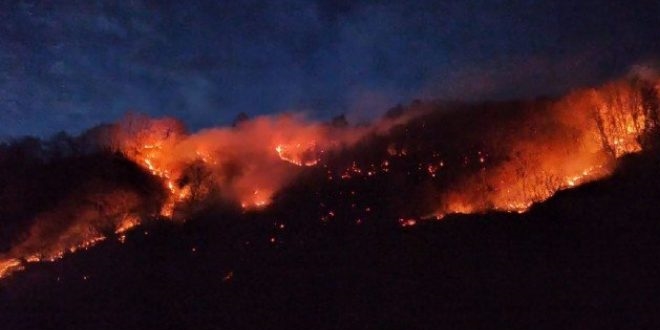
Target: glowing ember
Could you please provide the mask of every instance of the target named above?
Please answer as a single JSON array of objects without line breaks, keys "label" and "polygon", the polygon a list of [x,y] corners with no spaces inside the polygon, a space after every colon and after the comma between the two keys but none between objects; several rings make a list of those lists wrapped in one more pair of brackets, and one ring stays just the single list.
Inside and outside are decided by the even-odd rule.
[{"label": "glowing ember", "polygon": [[222,282],[228,282],[232,280],[234,275],[234,273],[235,272],[231,271],[229,272],[224,276],[222,280],[224,281]]},{"label": "glowing ember", "polygon": [[401,218],[399,221],[400,226],[405,228],[406,227],[411,227],[416,225],[417,223],[418,222],[414,219],[406,219]]}]

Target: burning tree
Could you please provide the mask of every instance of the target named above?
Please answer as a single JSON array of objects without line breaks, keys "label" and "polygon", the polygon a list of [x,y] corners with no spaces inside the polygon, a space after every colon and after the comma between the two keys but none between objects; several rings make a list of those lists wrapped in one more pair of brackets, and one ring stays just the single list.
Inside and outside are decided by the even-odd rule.
[{"label": "burning tree", "polygon": [[642,94],[640,89],[627,82],[622,82],[611,83],[597,90],[593,90],[593,115],[600,140],[603,148],[611,157],[616,158],[628,152],[641,150],[640,138],[648,122],[642,100]]}]

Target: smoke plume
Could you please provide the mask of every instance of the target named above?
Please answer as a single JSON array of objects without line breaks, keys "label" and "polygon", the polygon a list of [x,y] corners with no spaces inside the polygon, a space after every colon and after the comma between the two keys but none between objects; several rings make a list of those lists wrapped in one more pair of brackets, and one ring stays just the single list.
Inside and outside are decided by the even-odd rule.
[{"label": "smoke plume", "polygon": [[95,127],[75,139],[62,134],[46,142],[28,138],[0,145],[0,218],[3,222],[0,278],[32,262],[55,259],[113,236],[121,240],[124,232],[148,219],[184,221],[222,205],[238,214],[283,206],[279,213],[294,215],[297,210],[313,210],[321,222],[343,217],[358,224],[366,220],[383,221],[389,217],[397,218],[401,226],[412,226],[431,215],[439,218],[452,213],[479,213],[494,210],[520,213],[558,192],[609,175],[620,157],[656,146],[660,124],[657,77],[647,70],[636,69],[640,74],[596,88],[576,91],[560,99],[476,104],[437,102],[416,102],[407,107],[393,108],[382,118],[369,125],[351,126],[341,117],[330,123],[314,122],[297,113],[241,119],[234,126],[209,129],[190,134],[178,120],[130,114],[117,123]]}]

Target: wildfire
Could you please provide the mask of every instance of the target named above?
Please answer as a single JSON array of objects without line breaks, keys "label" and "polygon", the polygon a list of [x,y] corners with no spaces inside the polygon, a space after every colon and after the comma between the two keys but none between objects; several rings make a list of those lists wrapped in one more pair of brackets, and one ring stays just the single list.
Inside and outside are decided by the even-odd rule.
[{"label": "wildfire", "polygon": [[[154,119],[138,116],[129,116],[116,125],[109,147],[119,151],[160,179],[168,191],[168,197],[161,207],[160,216],[167,218],[182,218],[180,210],[194,208],[215,194],[232,201],[244,208],[263,208],[271,203],[271,197],[300,173],[302,167],[312,167],[321,163],[321,157],[326,151],[349,147],[370,134],[385,134],[391,127],[403,123],[419,113],[411,113],[396,119],[384,119],[368,127],[345,128],[306,121],[303,117],[293,114],[259,117],[246,121],[235,127],[215,128],[201,131],[194,134],[187,134],[179,122],[170,118]],[[365,172],[370,176],[377,174],[373,165],[373,169]]]},{"label": "wildfire", "polygon": [[264,207],[270,204],[270,199],[272,195],[272,192],[263,190],[256,189],[250,197],[246,199],[241,202],[241,207],[244,209],[259,209]]},{"label": "wildfire", "polygon": [[4,260],[0,260],[0,279],[4,278],[15,272],[20,271],[25,269],[25,264],[41,262],[54,262],[64,257],[65,253],[74,253],[79,250],[86,250],[94,246],[98,243],[105,240],[106,236],[97,236],[88,239],[77,245],[71,246],[65,249],[52,251],[48,253],[40,252],[20,258],[8,258]]},{"label": "wildfire", "polygon": [[328,128],[321,125],[308,123],[295,116],[261,117],[245,122],[240,127],[211,129],[191,135],[186,134],[177,121],[166,119],[152,119],[144,117],[132,117],[119,124],[113,146],[162,180],[169,193],[160,213],[164,218],[177,218],[177,210],[185,205],[194,204],[204,200],[213,191],[220,191],[223,195],[236,201],[243,208],[261,208],[269,204],[272,195],[298,171],[284,165],[288,163],[303,167],[318,165],[323,148],[316,140],[328,141]]},{"label": "wildfire", "polygon": [[418,222],[414,219],[406,219],[400,218],[399,221],[400,226],[404,228],[407,227],[411,227],[416,225],[417,223]]},{"label": "wildfire", "polygon": [[137,216],[133,215],[125,215],[121,221],[120,221],[115,230],[115,234],[122,234],[140,224],[140,220]]},{"label": "wildfire", "polygon": [[319,159],[316,150],[316,145],[313,141],[305,145],[300,143],[293,145],[279,144],[274,148],[280,158],[281,159],[288,162],[298,166],[313,166],[319,163]]},{"label": "wildfire", "polygon": [[[154,177],[133,169],[153,181],[160,182],[166,196],[158,195],[157,202],[147,203],[144,191],[138,189],[88,190],[63,198],[63,202],[54,209],[38,214],[26,238],[0,257],[0,279],[22,269],[29,263],[58,260],[66,254],[89,248],[115,234],[122,243],[126,238],[125,233],[139,225],[148,217],[183,220],[220,198],[246,210],[259,210],[271,205],[273,197],[302,173],[317,171],[327,184],[339,190],[327,194],[347,202],[344,210],[333,203],[321,204],[320,222],[336,221],[350,216],[358,225],[377,212],[376,205],[364,200],[359,187],[367,189],[398,189],[399,184],[409,183],[432,188],[436,204],[422,212],[433,213],[437,219],[453,213],[471,214],[496,210],[523,213],[534,204],[548,199],[558,191],[571,188],[609,175],[615,167],[617,159],[627,154],[642,151],[644,135],[659,127],[658,114],[650,110],[639,88],[629,83],[614,83],[598,89],[577,92],[536,112],[524,112],[521,118],[501,119],[489,127],[465,128],[465,135],[477,132],[480,139],[464,143],[460,139],[446,148],[421,148],[415,134],[405,135],[405,140],[385,141],[379,147],[383,158],[359,155],[332,163],[329,159],[341,148],[350,148],[368,136],[383,134],[396,125],[406,123],[413,115],[380,122],[368,127],[337,127],[311,122],[292,115],[258,117],[235,127],[208,129],[189,135],[177,120],[130,116],[112,127],[109,140],[103,145],[120,152]],[[400,227],[415,227],[421,218],[405,216],[398,219]],[[379,191],[369,191],[368,199],[378,195]],[[270,243],[279,244],[280,240],[273,236]],[[61,228],[50,224],[65,223]],[[409,198],[406,191],[399,198]]]},{"label": "wildfire", "polygon": [[172,177],[171,170],[163,166],[157,165],[159,157],[162,157],[162,145],[158,144],[154,145],[150,144],[145,144],[137,154],[133,156],[137,162],[144,164],[149,171],[155,176],[159,177],[164,181],[165,185],[169,191],[168,197],[163,206],[160,213],[163,217],[171,218],[174,214],[174,210],[177,204],[185,201],[189,194],[189,190],[185,187],[181,188],[176,185]]},{"label": "wildfire", "polygon": [[[533,204],[546,200],[560,190],[571,188],[609,175],[615,167],[617,159],[625,155],[642,151],[641,141],[648,132],[648,128],[656,124],[659,119],[653,109],[644,104],[640,88],[626,82],[610,83],[603,88],[576,92],[553,105],[540,117],[532,116],[516,123],[527,127],[514,128],[515,136],[507,136],[510,142],[506,145],[509,151],[504,153],[505,160],[487,168],[483,167],[447,192],[436,215],[440,218],[449,213],[465,213],[484,212],[492,209],[513,212],[524,212]],[[480,153],[479,163],[485,164],[486,158]],[[502,150],[494,150],[501,154]]]},{"label": "wildfire", "polygon": [[23,270],[24,266],[22,262],[18,259],[14,258],[9,258],[11,259],[4,260],[0,260],[0,279],[6,277],[12,273],[18,271]]}]

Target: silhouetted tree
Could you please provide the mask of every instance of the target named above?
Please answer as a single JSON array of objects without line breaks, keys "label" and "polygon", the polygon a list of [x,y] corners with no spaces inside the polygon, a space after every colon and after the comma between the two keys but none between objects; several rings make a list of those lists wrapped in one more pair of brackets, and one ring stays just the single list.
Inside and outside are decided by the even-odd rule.
[{"label": "silhouetted tree", "polygon": [[342,114],[337,116],[332,119],[331,124],[334,127],[341,128],[346,127],[348,126],[348,122],[346,118],[345,114]]},{"label": "silhouetted tree", "polygon": [[641,90],[642,107],[646,121],[645,122],[645,130],[641,137],[641,143],[644,147],[653,148],[657,148],[660,141],[660,101],[658,98],[658,90],[651,84],[643,81],[640,88]]},{"label": "silhouetted tree", "polygon": [[232,127],[236,127],[238,126],[244,122],[248,121],[251,118],[246,113],[242,112],[240,112],[235,118],[232,123]]}]

